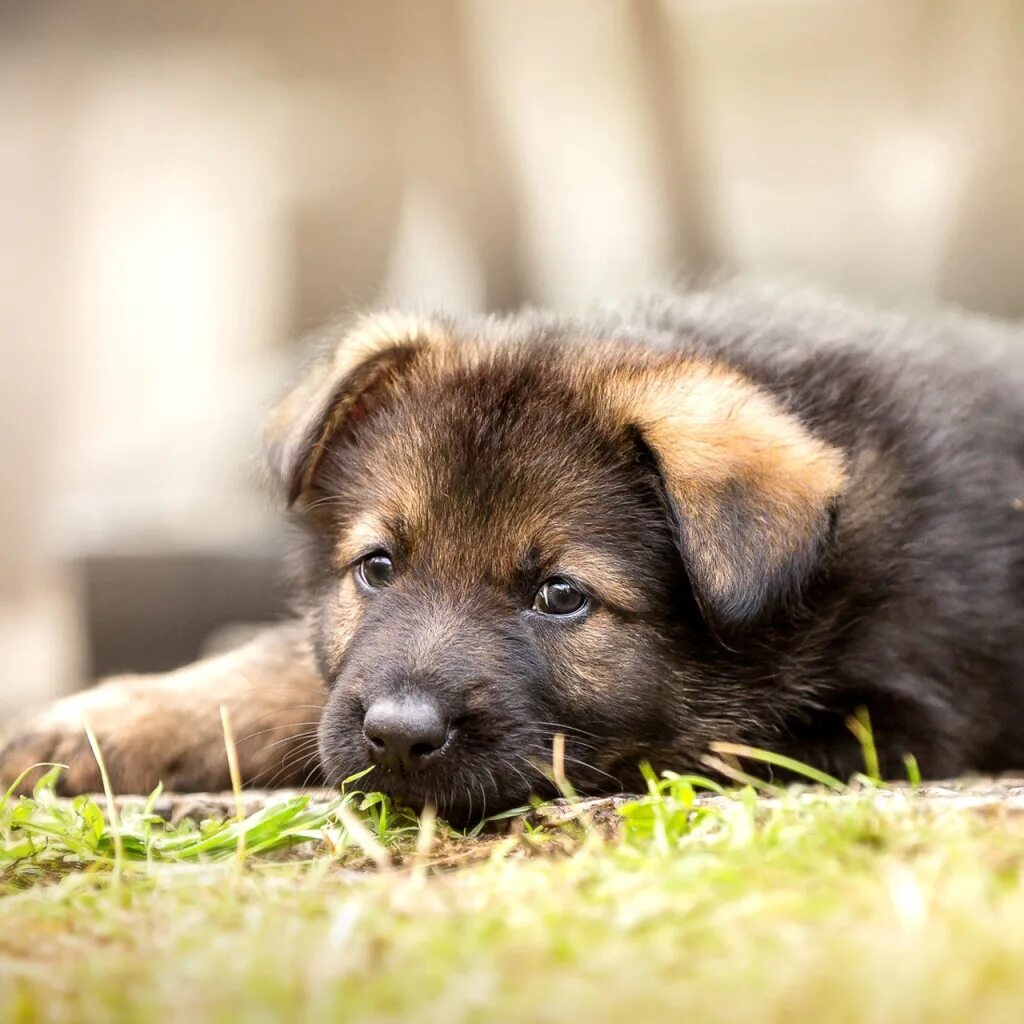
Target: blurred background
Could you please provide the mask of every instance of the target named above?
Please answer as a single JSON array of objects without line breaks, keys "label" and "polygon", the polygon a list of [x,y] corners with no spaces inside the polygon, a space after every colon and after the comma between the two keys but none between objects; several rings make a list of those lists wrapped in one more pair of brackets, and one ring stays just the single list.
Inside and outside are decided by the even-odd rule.
[{"label": "blurred background", "polygon": [[465,311],[533,303],[566,310],[659,282],[720,267],[801,277],[875,299],[917,305],[942,300],[1013,318],[1024,313],[1024,5],[1015,0],[278,0],[0,0],[0,332],[4,356],[0,387],[0,729],[13,712],[113,671],[170,668],[223,641],[235,626],[279,617],[281,525],[254,469],[262,414],[295,365],[300,336],[340,311],[383,304]]}]

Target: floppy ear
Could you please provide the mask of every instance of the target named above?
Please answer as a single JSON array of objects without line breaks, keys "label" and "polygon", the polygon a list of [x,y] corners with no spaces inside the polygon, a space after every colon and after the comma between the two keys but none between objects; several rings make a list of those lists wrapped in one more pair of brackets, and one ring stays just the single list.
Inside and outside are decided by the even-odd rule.
[{"label": "floppy ear", "polygon": [[353,423],[366,412],[368,405],[388,389],[408,369],[428,345],[438,344],[447,337],[443,327],[434,322],[401,315],[379,315],[363,319],[321,354],[288,395],[272,410],[264,435],[265,458],[272,474],[279,483],[289,506],[306,501],[327,446],[347,422]]},{"label": "floppy ear", "polygon": [[675,523],[677,541],[702,610],[717,626],[734,627],[750,623],[763,611],[796,594],[823,552],[829,537],[833,508],[844,487],[845,475],[841,451],[816,438],[768,392],[727,368],[700,361],[668,361],[622,372],[611,380],[613,407],[642,438],[659,468]]}]

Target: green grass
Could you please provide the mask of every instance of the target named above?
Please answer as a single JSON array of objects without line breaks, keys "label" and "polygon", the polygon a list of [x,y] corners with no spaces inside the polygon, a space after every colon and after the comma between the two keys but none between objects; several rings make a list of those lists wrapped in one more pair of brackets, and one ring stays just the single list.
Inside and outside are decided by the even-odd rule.
[{"label": "green grass", "polygon": [[102,800],[57,801],[48,780],[31,799],[5,800],[0,815],[0,1020],[82,1022],[395,1021],[622,1022],[1024,1021],[1024,817],[965,812],[871,783],[773,789],[763,799],[749,785],[704,799],[701,779],[651,777],[649,794],[622,809],[622,828],[613,839],[581,822],[552,830],[522,824],[464,835],[396,811],[383,798],[351,792],[323,805],[288,798],[248,817],[169,828],[140,806],[113,818]]}]

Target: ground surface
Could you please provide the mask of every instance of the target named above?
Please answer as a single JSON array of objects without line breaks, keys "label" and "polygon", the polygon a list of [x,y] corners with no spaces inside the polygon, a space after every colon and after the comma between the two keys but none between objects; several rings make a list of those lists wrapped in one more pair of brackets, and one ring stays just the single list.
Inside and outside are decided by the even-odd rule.
[{"label": "ground surface", "polygon": [[678,779],[657,782],[645,799],[552,805],[468,837],[397,815],[375,798],[282,794],[248,796],[242,821],[232,795],[155,799],[149,808],[178,823],[169,827],[136,800],[110,812],[103,799],[60,802],[47,793],[0,807],[0,1019],[16,1021],[190,1021],[560,1021],[1024,1021],[1024,780],[924,788],[740,789],[716,796]]}]

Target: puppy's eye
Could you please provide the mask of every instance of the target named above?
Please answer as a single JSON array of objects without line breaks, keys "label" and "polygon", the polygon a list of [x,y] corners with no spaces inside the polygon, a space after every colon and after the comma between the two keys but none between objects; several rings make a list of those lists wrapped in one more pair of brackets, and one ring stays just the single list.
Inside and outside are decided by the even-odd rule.
[{"label": "puppy's eye", "polygon": [[389,586],[394,580],[394,567],[391,558],[382,552],[375,552],[366,556],[357,564],[357,575],[361,583],[369,589],[379,589]]},{"label": "puppy's eye", "polygon": [[587,595],[577,586],[563,577],[553,577],[542,584],[535,597],[533,609],[541,614],[559,616],[569,615],[579,611],[587,604]]}]

